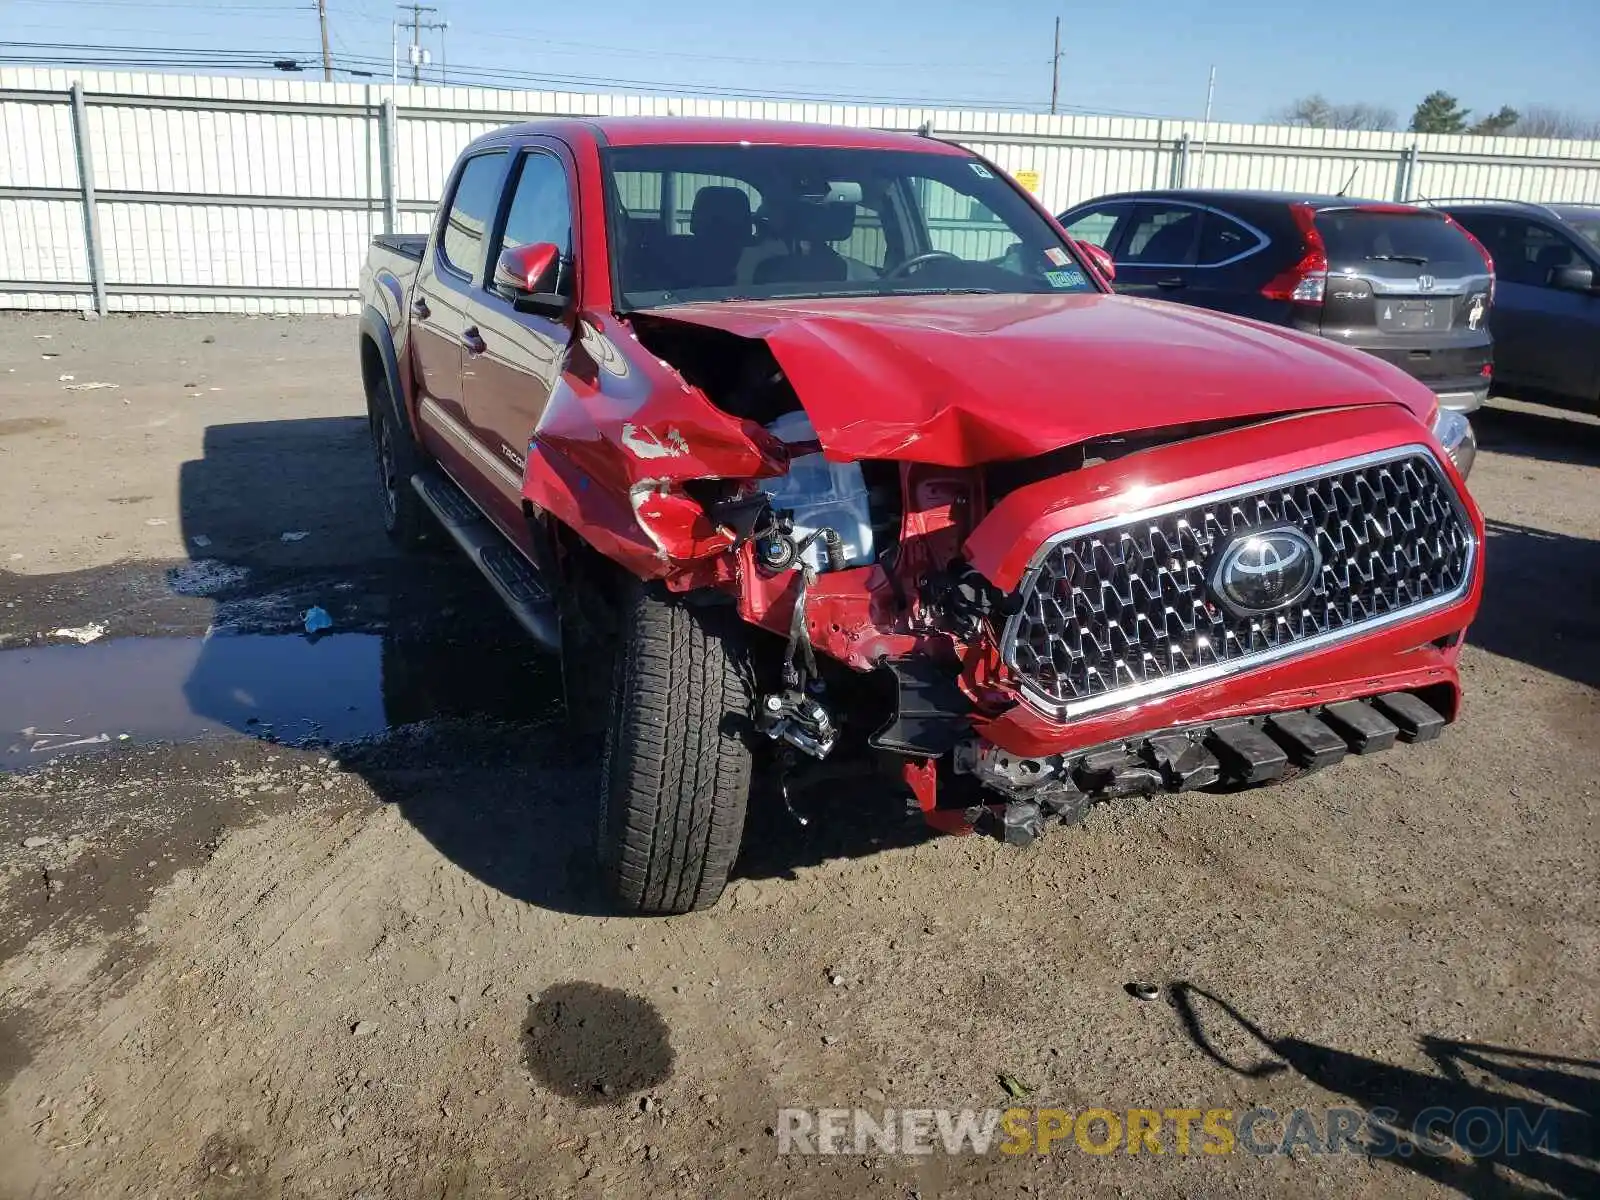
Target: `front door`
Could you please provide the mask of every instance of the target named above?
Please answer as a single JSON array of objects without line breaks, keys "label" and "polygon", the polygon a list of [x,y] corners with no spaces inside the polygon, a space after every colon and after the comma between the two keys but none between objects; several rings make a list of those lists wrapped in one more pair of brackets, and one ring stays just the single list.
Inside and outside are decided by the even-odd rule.
[{"label": "front door", "polygon": [[1552,287],[1549,274],[1559,266],[1589,263],[1590,255],[1568,232],[1551,222],[1466,207],[1451,210],[1451,215],[1483,243],[1495,259],[1496,289],[1489,320],[1494,342],[1494,374],[1496,382],[1511,390],[1525,389],[1593,400],[1596,374],[1600,369],[1600,303],[1595,297]]},{"label": "front door", "polygon": [[572,207],[568,165],[554,147],[527,149],[513,166],[512,191],[500,235],[491,246],[488,270],[490,282],[477,296],[474,327],[464,348],[462,377],[467,422],[483,450],[482,458],[499,464],[488,476],[497,493],[488,498],[502,524],[520,528],[522,479],[528,446],[563,367],[572,332],[571,319],[516,311],[511,299],[492,286],[493,265],[504,250],[539,243],[553,243],[561,251],[562,265],[558,288],[570,295],[573,282],[571,254]]}]

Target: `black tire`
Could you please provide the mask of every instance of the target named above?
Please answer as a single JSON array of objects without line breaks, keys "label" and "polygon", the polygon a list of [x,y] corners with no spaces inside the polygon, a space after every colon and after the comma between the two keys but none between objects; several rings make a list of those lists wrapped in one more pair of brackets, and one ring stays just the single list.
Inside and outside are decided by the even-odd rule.
[{"label": "black tire", "polygon": [[411,485],[410,479],[423,466],[409,430],[399,424],[391,400],[386,382],[379,379],[369,400],[369,421],[374,450],[380,505],[385,531],[395,544],[406,550],[420,547],[429,528],[429,515],[424,504]]},{"label": "black tire", "polygon": [[621,607],[610,717],[602,765],[599,858],[604,881],[624,911],[641,914],[677,914],[711,907],[724,890],[742,839],[752,772],[752,755],[748,739],[750,687],[741,626],[731,610],[687,606],[654,587],[635,585]]}]

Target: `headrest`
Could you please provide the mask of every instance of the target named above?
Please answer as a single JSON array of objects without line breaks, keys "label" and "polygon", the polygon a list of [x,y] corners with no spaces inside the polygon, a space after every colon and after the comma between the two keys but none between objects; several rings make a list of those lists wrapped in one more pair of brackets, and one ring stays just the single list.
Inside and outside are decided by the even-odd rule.
[{"label": "headrest", "polygon": [[810,241],[836,242],[850,238],[855,226],[857,205],[853,202],[829,200],[821,203],[802,201],[793,206],[790,216],[795,236]]},{"label": "headrest", "polygon": [[698,190],[693,203],[690,226],[691,232],[695,237],[719,235],[725,236],[732,230],[748,241],[752,228],[752,213],[748,194],[740,188],[729,186],[708,186]]},{"label": "headrest", "polygon": [[1537,254],[1536,265],[1547,270],[1568,265],[1574,257],[1569,247],[1559,243],[1554,243],[1541,248]]}]

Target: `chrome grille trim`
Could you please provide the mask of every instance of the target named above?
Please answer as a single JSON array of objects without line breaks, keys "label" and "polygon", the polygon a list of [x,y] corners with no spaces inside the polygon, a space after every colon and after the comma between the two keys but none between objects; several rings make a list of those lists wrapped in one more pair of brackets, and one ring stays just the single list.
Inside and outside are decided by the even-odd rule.
[{"label": "chrome grille trim", "polygon": [[[1016,591],[1022,603],[1007,623],[1002,639],[1002,659],[1018,676],[1024,698],[1047,716],[1067,720],[1211,682],[1316,650],[1448,607],[1461,599],[1471,587],[1479,547],[1466,509],[1432,449],[1418,442],[1275,476],[1062,530],[1048,538],[1032,556]],[[1434,538],[1449,538],[1460,560],[1445,591],[1373,616],[1359,617],[1308,636],[1282,635],[1293,639],[1255,650],[1225,651],[1210,662],[1144,678],[1083,695],[1050,690],[1035,672],[1018,665],[1018,643],[1025,624],[1043,619],[1031,611],[1035,594],[1058,546],[1105,532],[1143,526],[1148,536],[1161,518],[1248,497],[1260,503],[1273,503],[1272,492],[1412,460],[1431,477],[1427,482],[1449,508],[1427,531]],[[1340,553],[1327,563],[1312,597],[1293,609],[1256,619],[1278,621],[1295,614],[1303,624],[1317,621],[1309,606],[1316,601],[1326,617],[1327,605],[1348,599],[1348,593],[1330,598],[1323,584],[1328,572],[1349,567],[1348,557]],[[1183,562],[1187,589],[1196,600],[1209,599],[1204,590],[1209,555],[1219,542],[1207,536],[1196,558]],[[1318,533],[1319,546],[1330,544],[1326,534],[1308,518],[1293,522]],[[1236,529],[1257,523],[1249,520],[1231,526]],[[1198,649],[1184,660],[1200,656]]]}]

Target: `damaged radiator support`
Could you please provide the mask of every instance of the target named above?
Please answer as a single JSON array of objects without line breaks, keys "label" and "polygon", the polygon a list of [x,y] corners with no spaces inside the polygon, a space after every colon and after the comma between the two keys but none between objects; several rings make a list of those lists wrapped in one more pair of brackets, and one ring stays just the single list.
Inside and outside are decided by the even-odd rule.
[{"label": "damaged radiator support", "polygon": [[1349,753],[1366,754],[1389,749],[1396,741],[1419,742],[1437,738],[1447,719],[1415,693],[1397,692],[1320,707],[1167,730],[1091,749],[1041,758],[1020,757],[976,738],[956,746],[953,769],[1008,797],[1007,822],[1026,823],[1047,815],[1078,821],[1092,802],[1123,796],[1182,792],[1215,785],[1244,786],[1270,782],[1291,771],[1304,772],[1332,765]]}]

